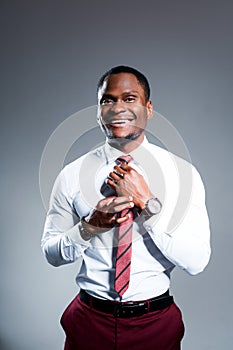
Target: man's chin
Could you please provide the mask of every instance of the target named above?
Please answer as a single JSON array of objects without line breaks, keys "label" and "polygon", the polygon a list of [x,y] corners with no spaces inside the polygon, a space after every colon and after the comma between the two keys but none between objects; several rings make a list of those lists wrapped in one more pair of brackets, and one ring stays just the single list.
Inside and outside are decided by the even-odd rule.
[{"label": "man's chin", "polygon": [[117,137],[113,135],[108,135],[108,139],[112,141],[113,142],[121,144],[129,143],[128,142],[137,140],[142,134],[143,132],[143,130],[140,131],[136,133],[130,134],[129,134],[124,137]]}]

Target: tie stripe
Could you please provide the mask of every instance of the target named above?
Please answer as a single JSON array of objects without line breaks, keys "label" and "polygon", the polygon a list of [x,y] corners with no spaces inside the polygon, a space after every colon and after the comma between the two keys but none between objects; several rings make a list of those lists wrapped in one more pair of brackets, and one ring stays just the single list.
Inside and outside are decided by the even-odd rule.
[{"label": "tie stripe", "polygon": [[129,281],[126,282],[126,283],[118,292],[119,295],[123,295],[128,288],[129,284]]},{"label": "tie stripe", "polygon": [[[126,209],[121,212],[121,218],[127,214],[129,215],[129,219],[119,225],[118,236],[118,242],[116,259],[115,282],[114,288],[121,297],[125,293],[128,288],[130,279],[130,273],[132,250],[132,238],[133,216],[133,211],[130,209]],[[117,163],[125,162],[127,163],[132,160],[132,156],[122,156],[117,159]]]},{"label": "tie stripe", "polygon": [[132,262],[129,262],[118,275],[115,280],[119,279],[128,268],[130,267],[131,263]]},{"label": "tie stripe", "polygon": [[125,250],[116,258],[116,262],[117,261],[122,258],[123,258],[123,257],[132,246],[132,243],[130,243],[130,244],[126,246]]},{"label": "tie stripe", "polygon": [[129,268],[130,270],[131,260],[123,269],[118,275],[115,279],[115,284],[117,284],[117,291],[120,296],[122,296],[124,292],[128,289],[129,282],[128,273]]},{"label": "tie stripe", "polygon": [[130,233],[131,228],[132,230],[133,224],[131,224],[127,229],[125,232],[124,231],[120,237],[118,237],[118,245],[120,241],[124,239],[127,234]]}]

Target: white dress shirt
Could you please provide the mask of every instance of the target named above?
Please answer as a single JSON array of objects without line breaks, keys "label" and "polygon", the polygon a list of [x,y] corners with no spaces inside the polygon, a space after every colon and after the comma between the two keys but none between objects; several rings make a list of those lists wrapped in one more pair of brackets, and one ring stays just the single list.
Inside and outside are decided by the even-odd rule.
[{"label": "white dress shirt", "polygon": [[[205,204],[205,193],[203,184],[199,174],[193,165],[159,147],[148,142],[146,137],[142,144],[130,154],[133,158],[130,165],[143,175],[147,182],[151,191],[162,203],[162,211],[148,220],[144,220],[141,215],[134,223],[130,283],[128,289],[123,296],[122,301],[137,300],[142,300],[154,297],[163,293],[170,287],[170,272],[176,265],[193,275],[202,271],[208,263],[210,256],[210,233],[208,216]],[[77,276],[76,281],[79,287],[96,297],[112,300],[119,300],[114,289],[114,271],[112,259],[114,228],[87,241],[81,238],[79,228],[79,219],[88,215],[100,199],[104,198],[100,191],[101,186],[114,167],[116,158],[123,154],[107,143],[90,152],[64,167],[55,182],[51,197],[49,210],[47,214],[42,241],[42,249],[49,263],[55,266],[74,262],[78,259],[82,259],[81,268]]]}]

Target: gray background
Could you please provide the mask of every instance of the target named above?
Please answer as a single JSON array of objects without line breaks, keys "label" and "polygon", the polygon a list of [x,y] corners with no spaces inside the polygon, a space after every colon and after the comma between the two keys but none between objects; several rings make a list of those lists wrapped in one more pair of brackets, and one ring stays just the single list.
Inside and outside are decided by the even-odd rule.
[{"label": "gray background", "polygon": [[76,294],[75,276],[77,265],[54,268],[46,263],[40,248],[40,242],[45,216],[45,210],[41,201],[39,183],[39,165],[43,149],[50,135],[58,125],[70,115],[95,103],[95,89],[98,78],[106,69],[119,64],[131,65],[143,71],[149,78],[152,89],[152,97],[156,110],[169,119],[181,134],[187,145],[193,162],[201,172],[207,190],[207,203],[212,229],[212,255],[211,262],[203,273],[197,276],[190,276],[177,269],[173,275],[172,290],[183,312],[186,328],[183,350],[231,349],[233,344],[232,317],[232,199],[232,81],[232,41],[233,1],[191,1],[187,0],[179,1],[96,1],[6,0],[1,2],[1,95],[1,245],[1,293],[0,350],[62,350],[64,335],[59,325],[59,319],[65,307]]}]

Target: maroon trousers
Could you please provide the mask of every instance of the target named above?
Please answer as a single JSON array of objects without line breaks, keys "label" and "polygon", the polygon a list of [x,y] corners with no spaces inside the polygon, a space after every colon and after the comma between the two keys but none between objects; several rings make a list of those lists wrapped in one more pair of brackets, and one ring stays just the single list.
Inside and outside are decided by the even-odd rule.
[{"label": "maroon trousers", "polygon": [[184,326],[180,310],[175,303],[165,309],[152,312],[146,314],[138,317],[124,318],[117,318],[109,314],[103,313],[92,308],[83,303],[78,295],[66,309],[61,318],[61,324],[66,334],[65,350],[159,350],[180,350],[180,346],[181,340],[184,334]]}]

